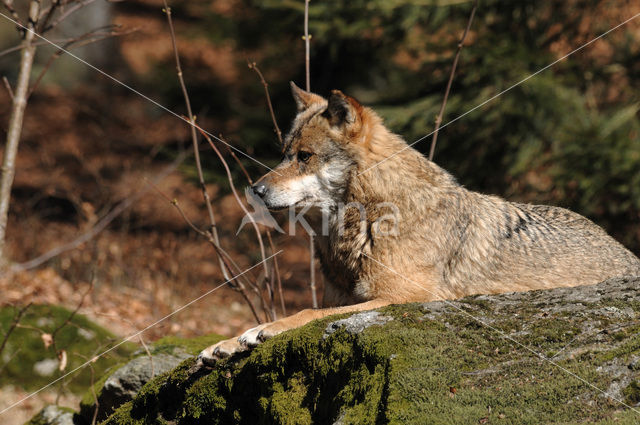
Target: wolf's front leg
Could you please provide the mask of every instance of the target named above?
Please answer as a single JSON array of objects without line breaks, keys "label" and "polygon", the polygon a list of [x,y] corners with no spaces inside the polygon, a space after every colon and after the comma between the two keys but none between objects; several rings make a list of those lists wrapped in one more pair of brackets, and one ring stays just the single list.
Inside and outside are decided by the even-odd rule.
[{"label": "wolf's front leg", "polygon": [[252,348],[264,341],[287,330],[299,327],[313,320],[336,314],[369,310],[379,308],[391,303],[385,300],[373,300],[364,303],[341,307],[320,309],[314,310],[310,309],[301,311],[291,316],[272,322],[260,325],[250,329],[238,337],[222,341],[202,351],[198,357],[198,361],[203,364],[212,365],[218,360]]}]

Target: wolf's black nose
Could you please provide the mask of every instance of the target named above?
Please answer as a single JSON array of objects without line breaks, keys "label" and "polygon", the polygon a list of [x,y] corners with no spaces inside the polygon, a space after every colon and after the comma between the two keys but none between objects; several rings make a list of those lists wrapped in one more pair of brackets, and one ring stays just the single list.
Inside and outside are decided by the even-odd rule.
[{"label": "wolf's black nose", "polygon": [[262,197],[266,194],[267,190],[266,184],[258,183],[252,186],[252,188],[253,192],[257,195],[261,197]]}]

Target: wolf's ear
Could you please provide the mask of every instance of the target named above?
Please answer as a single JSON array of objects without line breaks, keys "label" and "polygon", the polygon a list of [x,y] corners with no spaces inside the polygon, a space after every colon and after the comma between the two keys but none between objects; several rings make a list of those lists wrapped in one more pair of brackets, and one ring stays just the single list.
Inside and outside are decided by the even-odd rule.
[{"label": "wolf's ear", "polygon": [[312,104],[317,103],[324,101],[322,97],[316,94],[303,90],[296,85],[293,81],[290,81],[291,88],[293,97],[296,103],[298,112],[301,112],[309,108]]},{"label": "wolf's ear", "polygon": [[357,118],[358,109],[362,108],[360,104],[354,99],[338,90],[333,90],[328,100],[328,107],[324,114],[332,126],[340,126],[344,124],[353,124]]}]

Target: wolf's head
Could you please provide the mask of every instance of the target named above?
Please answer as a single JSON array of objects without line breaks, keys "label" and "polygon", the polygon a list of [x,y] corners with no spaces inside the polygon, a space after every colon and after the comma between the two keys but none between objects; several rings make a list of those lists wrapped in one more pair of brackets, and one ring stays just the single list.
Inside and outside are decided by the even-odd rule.
[{"label": "wolf's head", "polygon": [[291,128],[285,138],[283,148],[284,158],[281,164],[260,179],[252,188],[255,194],[261,197],[269,209],[313,206],[323,208],[329,208],[341,202],[356,165],[356,160],[352,147],[355,139],[362,133],[364,108],[354,99],[335,89],[328,99],[301,89],[291,82],[292,92],[298,111]]}]

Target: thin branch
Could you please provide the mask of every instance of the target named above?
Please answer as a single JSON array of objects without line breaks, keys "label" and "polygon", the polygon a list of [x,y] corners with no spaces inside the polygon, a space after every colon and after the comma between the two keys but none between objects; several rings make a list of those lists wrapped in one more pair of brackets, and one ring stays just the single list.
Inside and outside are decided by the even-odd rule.
[{"label": "thin branch", "polygon": [[[31,44],[36,47],[44,45],[48,46],[52,43],[58,44],[58,45],[70,42],[78,39],[78,37],[67,37],[69,38],[57,39],[50,39],[46,41],[41,40],[39,41],[35,41]],[[23,46],[21,44],[13,46],[1,51],[0,52],[0,57],[4,56],[11,53],[16,52],[21,50]],[[127,34],[131,32],[137,31],[137,27],[125,33],[125,32],[119,35]],[[109,27],[115,27],[118,25],[113,25]]]},{"label": "thin branch", "polygon": [[318,309],[318,303],[316,291],[315,265],[315,255],[314,236],[310,232],[309,236],[309,240],[310,244],[309,248],[310,254],[310,288],[312,296],[312,305],[314,309]]},{"label": "thin branch", "polygon": [[[12,265],[10,269],[11,272],[17,272],[35,268],[49,260],[63,253],[77,248],[97,235],[103,230],[116,218],[148,192],[149,188],[145,187],[135,192],[127,198],[122,201],[101,219],[90,229],[73,240],[67,243],[52,249],[45,253],[33,259],[26,262]],[[179,164],[183,162],[188,152],[184,152],[177,156],[175,161],[164,169],[154,177],[153,181],[159,182],[176,169]]]},{"label": "thin branch", "polygon": [[4,77],[3,75],[2,79],[5,86],[12,102],[13,102],[14,98],[14,96],[13,91],[9,82],[5,75]]},{"label": "thin branch", "polygon": [[464,32],[457,46],[457,51],[453,62],[442,105],[435,122],[435,129],[433,135],[432,142],[430,147],[429,160],[433,160],[440,126],[441,125],[448,98],[451,88],[459,58],[463,45],[471,26],[478,4],[478,0],[474,0],[473,6]]},{"label": "thin branch", "polygon": [[[277,257],[273,257],[274,269],[274,273],[277,284],[281,307],[281,309],[283,316],[286,316],[286,310],[284,298],[282,288],[282,283],[278,260]],[[241,169],[247,180],[250,185],[253,185],[254,183],[247,171],[240,160],[232,149],[227,145],[225,145],[229,154],[232,156]],[[270,248],[272,253],[276,252],[275,245],[272,238],[270,229],[267,229],[266,232],[267,238],[269,242]]]},{"label": "thin branch", "polygon": [[254,183],[243,164],[242,163],[230,146],[225,145],[229,154],[232,156],[241,169],[249,184],[252,185]]},{"label": "thin branch", "polygon": [[[304,23],[304,31],[305,33],[303,38],[305,42],[305,66],[306,88],[307,93],[311,91],[310,82],[310,40],[311,36],[308,31],[309,11],[309,4],[310,0],[305,0]],[[318,308],[315,278],[315,258],[314,235],[309,232],[310,260],[310,288],[312,296],[312,302],[313,308]]]},{"label": "thin branch", "polygon": [[247,59],[247,64],[249,68],[255,71],[259,77],[262,84],[264,88],[266,100],[267,100],[268,107],[274,127],[280,146],[284,147],[281,131],[277,123],[268,88],[268,84],[259,68],[255,62],[249,62]]},{"label": "thin branch", "polygon": [[33,44],[35,35],[34,29],[39,15],[40,2],[36,0],[31,0],[29,6],[29,18],[21,52],[20,66],[14,98],[11,107],[11,112],[6,137],[5,148],[3,154],[0,183],[0,268],[5,269],[8,264],[8,259],[5,250],[5,241],[11,192],[15,175],[15,166],[17,154],[22,132],[24,114],[27,103],[27,95],[32,67],[35,56],[36,48]]},{"label": "thin branch", "polygon": [[71,322],[84,303],[87,296],[93,289],[95,281],[95,273],[94,273],[90,282],[89,286],[82,296],[74,311],[72,311],[65,321],[62,323],[51,332],[52,342],[55,351],[57,352],[57,349],[55,347],[55,337],[58,332]]},{"label": "thin branch", "polygon": [[[278,292],[281,305],[281,310],[284,317],[286,317],[286,310],[285,303],[283,295],[281,277],[279,268],[279,264],[276,257],[273,257],[275,278],[277,283],[278,288]],[[269,242],[272,253],[276,252],[275,246],[273,242],[270,230],[267,230],[266,234]]]},{"label": "thin branch", "polygon": [[0,353],[2,353],[10,336],[18,325],[22,317],[32,304],[31,302],[30,302],[18,311],[15,315],[11,325],[5,334],[1,343],[0,344]]},{"label": "thin branch", "polygon": [[14,353],[10,355],[8,359],[6,359],[0,368],[0,375],[8,365],[22,350],[22,348],[18,348]]},{"label": "thin branch", "polygon": [[[92,31],[70,40],[58,50],[52,54],[36,79],[29,92],[28,97],[35,91],[44,76],[54,62],[70,49],[80,47],[100,41],[113,37],[116,37],[129,34],[138,30],[136,29],[129,29],[131,30],[120,31],[113,31],[101,32],[101,30]],[[117,28],[114,24],[111,28]]]},{"label": "thin branch", "polygon": [[[201,133],[215,152],[224,166],[231,189],[236,201],[251,222],[256,234],[257,239],[259,243],[261,255],[263,260],[263,264],[265,280],[269,281],[269,272],[266,260],[267,256],[261,234],[256,222],[238,195],[229,166],[221,153],[206,132],[204,132],[201,128],[194,124],[195,126]],[[274,314],[273,309],[273,305],[272,308],[272,314],[271,312],[272,320]],[[218,136],[222,139],[222,135]]]},{"label": "thin branch", "polygon": [[[160,195],[173,205],[186,223],[197,233],[206,238],[213,247],[226,268],[232,272],[236,277],[229,280],[229,286],[233,289],[241,293],[243,297],[249,306],[256,320],[260,324],[262,322],[253,303],[246,292],[246,286],[239,279],[239,273],[241,269],[239,267],[232,258],[214,239],[211,233],[206,232],[198,228],[188,217],[180,205],[177,199],[171,199],[165,194],[152,182],[148,182]],[[246,282],[253,289],[256,285],[247,279]],[[246,279],[246,275],[242,275],[242,279]]]},{"label": "thin branch", "polygon": [[139,339],[145,350],[147,355],[148,355],[150,361],[151,373],[151,378],[149,379],[153,379],[155,376],[155,372],[153,360],[153,356],[152,356],[150,351],[142,336],[140,334]]},{"label": "thin branch", "polygon": [[[181,88],[187,110],[190,126],[191,137],[193,145],[195,159],[201,191],[205,202],[211,226],[211,232],[216,245],[220,245],[216,222],[210,198],[205,184],[199,152],[197,135],[195,128],[195,119],[193,115],[190,100],[183,76],[172,18],[171,9],[168,5],[167,1],[163,0],[164,10],[167,17],[175,60],[178,78]],[[218,258],[224,278],[228,280],[232,277],[228,272],[221,257]]]},{"label": "thin branch", "polygon": [[81,0],[73,6],[69,8],[64,12],[59,15],[58,18],[49,25],[42,25],[41,33],[44,33],[54,28],[61,22],[69,16],[84,7],[94,2],[96,0]]},{"label": "thin branch", "polygon": [[51,0],[51,4],[45,11],[41,12],[39,20],[38,31],[40,34],[44,33],[43,29],[47,27],[56,10],[60,4],[60,0]]},{"label": "thin branch", "polygon": [[16,11],[13,7],[13,0],[2,0],[2,3],[14,20],[15,21],[16,21],[18,25],[18,29],[23,36],[24,36],[25,32],[24,26],[22,21],[21,21],[20,17]]},{"label": "thin branch", "polygon": [[304,23],[304,29],[305,53],[305,64],[306,86],[306,91],[310,92],[311,88],[310,87],[310,40],[311,36],[308,31],[309,13],[309,4],[310,0],[305,0]]}]

